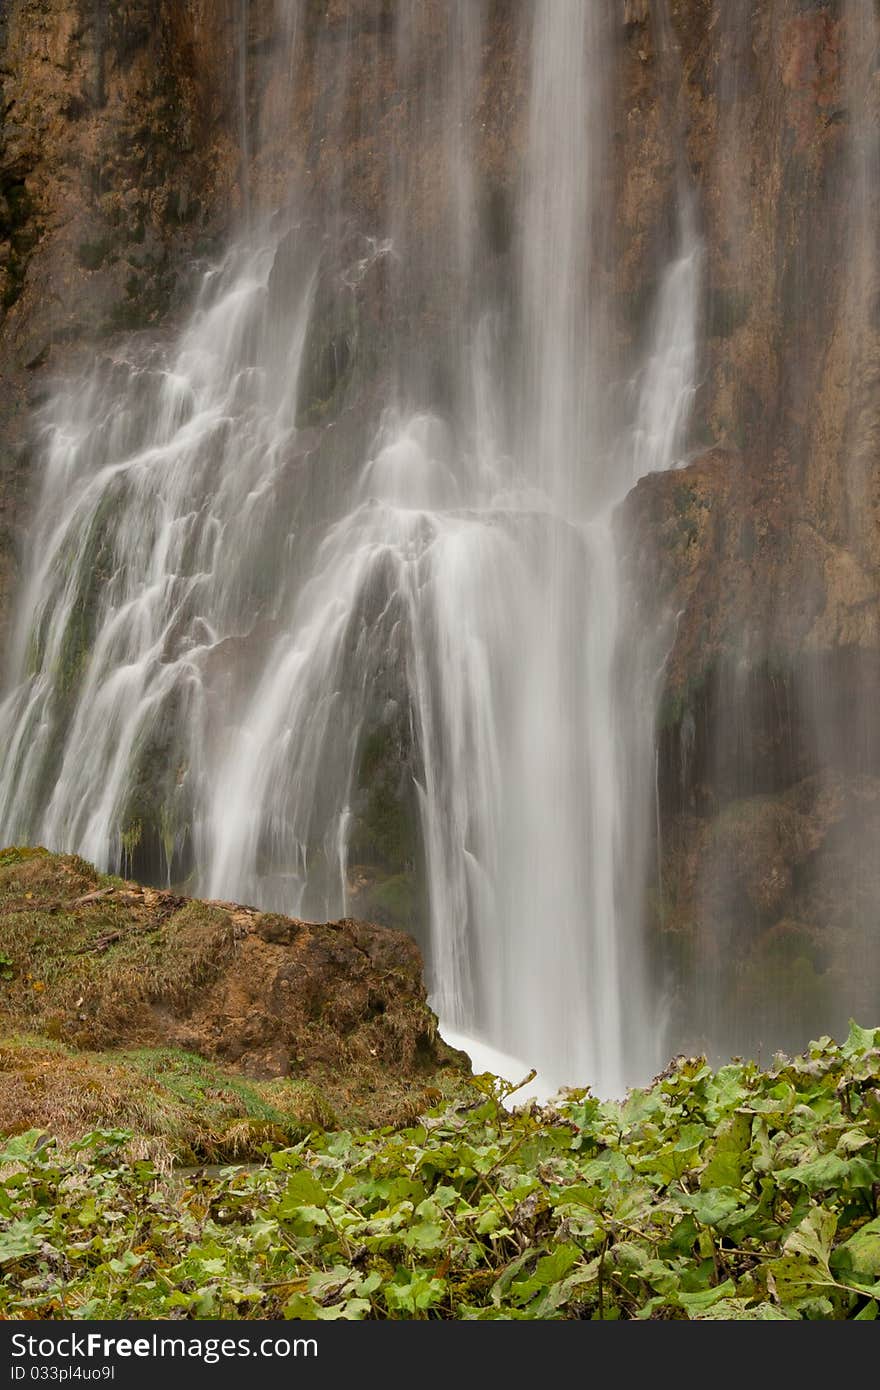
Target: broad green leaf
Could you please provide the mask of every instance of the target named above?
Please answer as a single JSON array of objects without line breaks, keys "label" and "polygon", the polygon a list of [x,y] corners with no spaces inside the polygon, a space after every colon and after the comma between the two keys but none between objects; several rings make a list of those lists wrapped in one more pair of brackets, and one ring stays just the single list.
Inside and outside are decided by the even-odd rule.
[{"label": "broad green leaf", "polygon": [[692,1214],[686,1214],[673,1228],[668,1240],[658,1247],[661,1253],[668,1257],[672,1257],[676,1255],[690,1255],[693,1251],[698,1239],[700,1232],[695,1219]]},{"label": "broad green leaf", "polygon": [[0,1264],[10,1263],[40,1251],[44,1243],[45,1237],[43,1229],[48,1223],[47,1219],[39,1215],[11,1222],[5,1232],[0,1232]]},{"label": "broad green leaf", "polygon": [[662,1297],[650,1299],[639,1311],[638,1315],[641,1319],[650,1318],[655,1311],[662,1308],[671,1309],[679,1308],[686,1312],[690,1319],[697,1319],[714,1305],[734,1295],[736,1291],[733,1281],[729,1279],[716,1287],[702,1292],[688,1293],[672,1290]]},{"label": "broad green leaf", "polygon": [[718,1187],[692,1194],[675,1194],[674,1199],[677,1206],[692,1213],[696,1220],[705,1226],[714,1227],[741,1208],[741,1196],[728,1187]]},{"label": "broad green leaf", "polygon": [[675,1135],[673,1141],[660,1147],[657,1151],[640,1157],[633,1165],[637,1171],[652,1179],[656,1178],[663,1184],[668,1184],[680,1178],[697,1165],[707,1132],[705,1126],[685,1123]]},{"label": "broad green leaf", "polygon": [[478,1234],[486,1235],[495,1233],[503,1226],[507,1229],[504,1214],[494,1205],[487,1205],[478,1218],[474,1228]]},{"label": "broad green leaf", "polygon": [[598,1158],[585,1162],[580,1169],[581,1180],[588,1185],[594,1184],[608,1188],[614,1181],[627,1182],[633,1178],[632,1168],[626,1157],[621,1152],[609,1151]]},{"label": "broad green leaf", "polygon": [[4,1137],[2,1141],[5,1146],[0,1152],[0,1165],[24,1162],[33,1157],[38,1141],[45,1136],[46,1131],[34,1128],[14,1136]]},{"label": "broad green leaf", "polygon": [[871,1283],[880,1279],[880,1218],[876,1218],[862,1227],[835,1249],[831,1259],[831,1267],[844,1282]]},{"label": "broad green leaf", "polygon": [[753,1304],[746,1299],[734,1298],[724,1298],[713,1305],[694,1314],[695,1320],[777,1320],[788,1321],[783,1311],[768,1302]]},{"label": "broad green leaf", "polygon": [[766,1089],[763,1094],[752,1093],[740,1108],[745,1112],[767,1116],[780,1124],[789,1116],[797,1100],[797,1091],[789,1081],[781,1081],[775,1085]]},{"label": "broad green leaf", "polygon": [[841,1136],[836,1147],[836,1152],[840,1155],[845,1157],[851,1154],[855,1154],[876,1143],[876,1140],[859,1129],[847,1129]]},{"label": "broad green leaf", "polygon": [[533,1260],[533,1252],[528,1249],[508,1264],[493,1285],[491,1291],[491,1297],[494,1304],[500,1307],[503,1298],[520,1272]]},{"label": "broad green leaf", "polygon": [[357,1297],[348,1299],[342,1303],[325,1307],[318,1307],[315,1314],[316,1320],[361,1320],[371,1312],[372,1306],[369,1300]]},{"label": "broad green leaf", "polygon": [[573,1272],[560,1281],[549,1286],[529,1307],[530,1316],[541,1318],[550,1316],[573,1301],[577,1303],[585,1299],[593,1300],[597,1293],[600,1259],[594,1259],[588,1264],[582,1264],[576,1267]]},{"label": "broad green leaf", "polygon": [[593,1209],[604,1200],[603,1190],[596,1184],[589,1185],[581,1182],[576,1182],[561,1188],[558,1193],[553,1196],[552,1202],[557,1208],[574,1207],[584,1207]]},{"label": "broad green leaf", "polygon": [[655,1092],[631,1091],[622,1107],[622,1121],[625,1126],[632,1127],[641,1124],[655,1116],[662,1114],[664,1107],[662,1097]]},{"label": "broad green leaf", "polygon": [[327,1196],[321,1184],[306,1169],[294,1173],[288,1178],[284,1194],[277,1208],[278,1215],[283,1218],[294,1216],[304,1207],[322,1208],[326,1206]]},{"label": "broad green leaf", "polygon": [[860,1027],[852,1018],[849,1022],[849,1033],[846,1041],[841,1048],[841,1052],[845,1058],[852,1058],[860,1056],[880,1046],[880,1029],[868,1029]]},{"label": "broad green leaf", "polygon": [[844,1159],[833,1153],[829,1153],[797,1166],[779,1170],[774,1174],[779,1185],[794,1184],[802,1185],[808,1192],[812,1193],[840,1186],[853,1171],[853,1160]]},{"label": "broad green leaf", "polygon": [[807,1311],[806,1305],[818,1299],[824,1299],[835,1284],[829,1265],[828,1259],[836,1227],[836,1216],[815,1206],[785,1241],[781,1258],[771,1261],[767,1268],[768,1286],[783,1307],[791,1307]]},{"label": "broad green leaf", "polygon": [[423,1222],[413,1225],[403,1233],[403,1243],[408,1248],[422,1252],[437,1251],[442,1247],[446,1233],[445,1228],[438,1223]]},{"label": "broad green leaf", "polygon": [[519,1304],[525,1304],[539,1292],[563,1279],[582,1258],[581,1250],[573,1244],[564,1244],[559,1246],[549,1254],[539,1259],[533,1273],[525,1279],[515,1281],[510,1288],[511,1297]]},{"label": "broad green leaf", "polygon": [[384,1295],[387,1305],[393,1310],[414,1314],[425,1311],[439,1303],[447,1295],[447,1285],[445,1280],[429,1277],[425,1274],[417,1274],[413,1278],[387,1284],[384,1289]]},{"label": "broad green leaf", "polygon": [[309,1295],[302,1293],[298,1293],[293,1295],[284,1307],[283,1314],[284,1318],[290,1320],[314,1320],[318,1318],[320,1305]]},{"label": "broad green leaf", "polygon": [[645,1183],[639,1183],[631,1181],[612,1184],[605,1196],[605,1202],[609,1214],[613,1221],[626,1225],[638,1224],[656,1210],[655,1204],[657,1199],[655,1190]]},{"label": "broad green leaf", "polygon": [[721,1125],[716,1138],[709,1150],[707,1164],[700,1177],[700,1187],[704,1190],[715,1188],[738,1188],[748,1166],[748,1156],[751,1143],[752,1120],[749,1115],[738,1112]]},{"label": "broad green leaf", "polygon": [[773,1150],[770,1140],[768,1124],[765,1117],[761,1115],[755,1115],[753,1119],[750,1150],[751,1164],[754,1171],[758,1173],[767,1173],[773,1168]]},{"label": "broad green leaf", "polygon": [[795,1255],[804,1255],[818,1268],[820,1267],[829,1274],[828,1261],[837,1225],[837,1219],[834,1214],[820,1207],[814,1207],[794,1231],[784,1240],[783,1253]]},{"label": "broad green leaf", "polygon": [[825,1290],[833,1286],[833,1281],[820,1270],[818,1272],[806,1256],[791,1256],[772,1260],[767,1267],[767,1282],[769,1290],[784,1308],[799,1308],[801,1304],[823,1294]]},{"label": "broad green leaf", "polygon": [[720,1068],[707,1083],[707,1116],[712,1122],[716,1122],[740,1107],[749,1095],[743,1083],[745,1068],[740,1064],[732,1064]]}]

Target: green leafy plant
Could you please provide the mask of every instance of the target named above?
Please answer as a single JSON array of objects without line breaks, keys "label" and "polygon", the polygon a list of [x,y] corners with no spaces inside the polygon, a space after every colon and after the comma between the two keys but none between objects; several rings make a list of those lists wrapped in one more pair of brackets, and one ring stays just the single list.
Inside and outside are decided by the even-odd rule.
[{"label": "green leafy plant", "polygon": [[737,1061],[714,1072],[702,1058],[677,1060],[648,1090],[633,1091],[622,1102],[602,1102],[587,1091],[569,1092],[554,1105],[505,1109],[506,1084],[488,1076],[476,1079],[472,1097],[400,1130],[314,1132],[292,1147],[267,1151],[263,1164],[161,1175],[151,1162],[133,1160],[130,1134],[97,1130],[65,1149],[39,1130],[0,1140],[0,1317],[59,1317],[589,1319],[875,1319],[880,1305],[880,1031],[853,1026],[843,1046],[823,1037],[801,1058],[778,1057],[768,1069]]}]

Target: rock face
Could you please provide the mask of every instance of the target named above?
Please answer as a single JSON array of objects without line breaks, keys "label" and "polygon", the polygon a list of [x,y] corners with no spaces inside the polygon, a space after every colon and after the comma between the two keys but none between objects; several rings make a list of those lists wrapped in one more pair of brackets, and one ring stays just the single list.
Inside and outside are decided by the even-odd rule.
[{"label": "rock face", "polygon": [[48,376],[70,364],[78,344],[104,344],[123,333],[172,317],[190,258],[213,249],[242,193],[234,64],[239,10],[234,0],[180,5],[171,0],[133,0],[109,5],[103,0],[12,0],[0,7],[0,72],[4,119],[0,136],[0,362],[4,399],[0,411],[0,641],[6,637],[9,598],[18,569],[18,535],[30,492],[29,459],[33,441],[30,408],[44,398]]},{"label": "rock face", "polygon": [[[774,962],[789,963],[801,1002],[815,993],[817,1027],[826,1028],[824,999],[851,994],[853,1013],[877,1011],[862,969],[880,898],[875,876],[880,749],[875,699],[880,668],[880,303],[876,155],[880,97],[871,0],[776,0],[772,5],[705,0],[614,0],[615,69],[607,115],[613,156],[602,175],[616,230],[605,268],[615,351],[641,341],[680,199],[689,197],[705,248],[702,348],[691,460],[677,472],[643,478],[620,511],[619,526],[646,670],[658,669],[658,874],[650,892],[659,974],[676,976],[673,1030],[682,1046],[703,1044],[707,1011],[725,999],[731,1045],[754,1030],[751,1011],[772,1011]],[[409,333],[409,369],[442,399],[449,386],[441,365],[460,351],[450,321],[449,205],[441,127],[415,158],[411,122],[425,120],[443,79],[434,61],[453,10],[444,0],[426,0],[397,50],[389,40],[391,6],[371,0],[326,0],[301,6],[305,53],[293,92],[285,72],[263,65],[279,14],[269,0],[176,3],[172,0],[8,0],[0,9],[4,121],[0,159],[0,380],[0,639],[18,566],[17,546],[29,491],[30,408],[77,353],[113,346],[124,332],[172,322],[194,260],[212,249],[249,202],[273,203],[294,186],[316,228],[331,225],[301,382],[302,467],[291,468],[292,487],[328,496],[390,367],[382,344]],[[522,3],[485,0],[471,74],[476,115],[472,160],[488,274],[503,279],[513,254],[512,197],[524,155],[528,66]],[[357,781],[352,889],[365,914],[403,923],[422,912],[418,847],[413,843],[413,753],[403,706],[394,725],[366,730]],[[405,324],[388,320],[383,276],[401,272],[377,255],[363,284],[341,293],[339,284],[370,238],[384,236],[391,197],[405,189],[421,307]],[[248,927],[242,938],[264,1001],[283,997],[285,963],[311,943],[357,972],[374,948],[352,924],[278,944]],[[423,111],[394,98],[402,49],[419,71]],[[259,1006],[242,1056],[269,1059]],[[727,962],[699,1006],[694,982]],[[237,993],[227,1008],[249,1017],[257,994]],[[386,704],[396,693],[391,669],[380,692]]]},{"label": "rock face", "polygon": [[845,1004],[877,1009],[877,799],[880,779],[880,737],[874,713],[880,662],[880,519],[877,512],[880,453],[880,265],[876,237],[880,184],[875,173],[880,95],[870,6],[788,3],[769,6],[671,5],[682,65],[676,100],[685,113],[686,147],[704,224],[707,261],[703,372],[697,401],[694,456],[686,468],[639,482],[619,517],[641,631],[657,633],[658,866],[652,897],[660,971],[675,981],[672,1024],[683,1047],[721,1037],[721,1050],[796,1044],[811,1029],[845,1028]]},{"label": "rock face", "polygon": [[351,920],[320,926],[225,903],[203,903],[101,876],[76,856],[52,856],[41,850],[11,850],[0,853],[0,930],[4,966],[0,1018],[8,1031],[22,1031],[90,1050],[161,1046],[198,1054],[255,1079],[288,1078],[313,1082],[342,1111],[359,1102],[380,1122],[408,1095],[418,1097],[446,1066],[458,1072],[466,1060],[443,1043],[425,998],[420,950],[404,933]]}]

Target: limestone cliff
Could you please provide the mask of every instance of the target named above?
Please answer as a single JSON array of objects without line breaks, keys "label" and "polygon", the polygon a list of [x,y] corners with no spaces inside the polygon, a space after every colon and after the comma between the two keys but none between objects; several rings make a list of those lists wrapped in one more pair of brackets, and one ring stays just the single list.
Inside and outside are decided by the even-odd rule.
[{"label": "limestone cliff", "polygon": [[791,1044],[806,1015],[817,1029],[842,1026],[829,1001],[846,997],[876,1008],[876,986],[866,966],[876,945],[876,860],[880,743],[874,711],[880,662],[880,454],[880,259],[877,254],[878,180],[871,176],[880,126],[880,83],[867,6],[781,3],[743,8],[678,3],[670,8],[683,68],[677,100],[685,115],[687,158],[698,195],[707,252],[704,354],[692,463],[678,472],[642,479],[623,510],[636,600],[646,627],[656,629],[661,659],[658,742],[660,837],[655,917],[679,990],[683,1038],[695,1043],[717,1031],[719,1006],[728,1047],[749,1046],[756,1035]]},{"label": "limestone cliff", "polygon": [[240,116],[236,96],[238,8],[232,0],[179,5],[172,0],[11,0],[0,7],[0,75],[3,109],[0,149],[0,374],[4,386],[0,411],[0,635],[6,636],[9,595],[17,573],[21,523],[30,488],[29,458],[33,440],[32,407],[44,397],[51,375],[65,368],[79,344],[93,351],[128,330],[167,322],[186,295],[191,258],[212,250],[241,199]]}]

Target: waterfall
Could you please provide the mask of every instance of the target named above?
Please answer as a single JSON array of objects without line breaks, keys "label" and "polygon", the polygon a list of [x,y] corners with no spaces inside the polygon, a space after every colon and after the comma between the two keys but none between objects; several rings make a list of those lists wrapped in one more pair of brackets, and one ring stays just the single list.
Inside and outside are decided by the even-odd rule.
[{"label": "waterfall", "polygon": [[[441,45],[415,8],[398,5],[391,40],[406,137],[392,154],[385,227],[364,234],[334,280],[335,308],[380,273],[392,308],[380,399],[349,427],[305,420],[299,394],[311,366],[309,337],[325,306],[327,256],[342,255],[330,189],[323,240],[293,187],[283,217],[252,224],[205,275],[194,310],[175,342],[134,340],[58,391],[41,418],[43,479],[32,539],[33,564],[20,600],[16,654],[0,720],[7,753],[0,782],[1,836],[81,853],[107,869],[138,860],[194,890],[317,918],[357,911],[351,847],[366,749],[377,734],[407,745],[402,774],[418,825],[416,863],[427,897],[426,951],[432,1000],[446,1026],[539,1068],[549,1084],[588,1081],[607,1094],[649,1075],[659,1050],[645,987],[637,901],[648,835],[648,803],[628,770],[633,747],[644,748],[651,782],[650,730],[619,683],[620,602],[613,510],[641,474],[674,466],[684,453],[696,372],[701,250],[686,197],[642,353],[620,393],[603,265],[614,232],[600,192],[612,158],[605,114],[614,32],[605,8],[575,0],[535,0],[527,15],[530,61],[527,147],[504,272],[489,276],[471,142],[482,5],[451,3]],[[409,316],[425,276],[443,277],[447,313],[442,381]],[[428,158],[449,189],[446,224],[425,228],[410,211],[418,159]],[[282,70],[295,82],[296,6],[284,5]],[[353,334],[329,342],[333,382]],[[332,484],[315,466],[333,456]],[[246,128],[252,145],[269,134]]]}]

